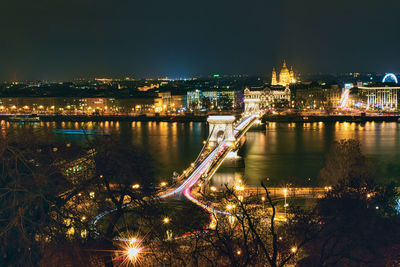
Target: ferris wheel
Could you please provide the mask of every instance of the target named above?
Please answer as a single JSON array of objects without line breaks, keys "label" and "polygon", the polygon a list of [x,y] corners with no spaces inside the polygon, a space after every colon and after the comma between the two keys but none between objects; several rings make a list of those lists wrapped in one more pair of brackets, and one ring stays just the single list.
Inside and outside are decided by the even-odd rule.
[{"label": "ferris wheel", "polygon": [[398,82],[396,75],[392,73],[388,73],[383,77],[382,82],[382,83],[389,82],[393,82],[397,84]]}]

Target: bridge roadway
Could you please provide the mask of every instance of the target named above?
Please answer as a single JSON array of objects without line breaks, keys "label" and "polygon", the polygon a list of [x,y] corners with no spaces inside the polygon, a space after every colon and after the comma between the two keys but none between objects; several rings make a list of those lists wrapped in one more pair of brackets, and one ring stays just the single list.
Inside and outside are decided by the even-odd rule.
[{"label": "bridge roadway", "polygon": [[[159,195],[160,198],[165,198],[173,196],[180,196],[182,193],[187,197],[185,193],[187,189],[192,187],[210,168],[213,164],[217,162],[221,159],[223,160],[227,153],[235,147],[229,146],[224,139],[222,142],[209,152],[205,155],[200,155],[199,161],[194,163],[194,167],[193,167],[182,177],[180,179],[185,181],[181,185],[171,190],[164,192]],[[243,119],[238,123],[234,129],[234,136],[236,140],[235,145],[257,119],[257,115],[252,115]],[[205,144],[206,147],[209,144]]]},{"label": "bridge roadway", "polygon": [[[218,210],[202,202],[194,197],[191,193],[192,188],[202,177],[206,176],[209,180],[222,163],[230,151],[232,151],[240,140],[256,121],[258,117],[255,115],[251,115],[244,118],[238,123],[234,129],[234,133],[235,141],[233,145],[230,145],[224,140],[207,155],[197,163],[195,163],[195,167],[188,173],[185,181],[178,187],[170,191],[159,196],[160,198],[164,198],[183,194],[186,198],[206,210],[210,215],[210,222],[208,227],[212,228],[215,226],[217,214],[232,215],[231,213]],[[200,154],[200,159],[202,158]]]}]

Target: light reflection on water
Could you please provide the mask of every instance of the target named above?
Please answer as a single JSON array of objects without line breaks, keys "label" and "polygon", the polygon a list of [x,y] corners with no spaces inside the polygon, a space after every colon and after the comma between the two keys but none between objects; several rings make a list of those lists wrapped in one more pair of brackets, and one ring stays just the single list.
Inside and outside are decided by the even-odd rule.
[{"label": "light reflection on water", "polygon": [[[400,124],[395,122],[337,123],[316,123],[268,123],[263,130],[253,130],[247,133],[245,142],[239,153],[244,159],[246,168],[242,169],[225,169],[218,171],[213,179],[213,184],[219,186],[226,183],[231,184],[236,179],[243,178],[247,184],[258,185],[262,179],[270,178],[267,184],[274,185],[283,185],[289,181],[295,181],[303,186],[316,184],[316,180],[319,170],[323,167],[325,154],[329,151],[332,141],[349,138],[358,139],[362,145],[362,150],[368,158],[373,160],[385,176],[391,178],[400,178]],[[57,141],[66,140],[84,144],[86,136],[66,135],[56,135],[52,131],[56,129],[73,129],[102,130],[125,142],[141,146],[152,155],[156,162],[158,175],[163,178],[170,177],[173,171],[182,172],[197,156],[202,147],[202,141],[206,139],[208,134],[208,128],[205,123],[129,122],[43,122],[31,124],[16,124],[0,120],[1,137],[5,138],[7,134],[23,140],[29,134],[41,140]]]},{"label": "light reflection on water", "polygon": [[385,178],[400,178],[400,124],[389,122],[382,123],[368,122],[363,124],[359,123],[340,123],[335,123],[291,123],[275,123],[267,124],[264,131],[252,131],[247,134],[246,141],[239,154],[244,157],[246,165],[244,176],[248,184],[259,184],[260,180],[270,178],[270,185],[283,185],[287,182],[295,181],[304,186],[317,184],[316,178],[320,169],[323,167],[325,156],[334,140],[353,138],[360,141],[363,153],[370,159]]}]

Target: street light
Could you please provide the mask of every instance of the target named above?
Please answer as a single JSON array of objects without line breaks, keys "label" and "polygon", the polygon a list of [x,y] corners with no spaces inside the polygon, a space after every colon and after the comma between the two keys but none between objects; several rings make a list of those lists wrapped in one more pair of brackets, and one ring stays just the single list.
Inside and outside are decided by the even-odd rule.
[{"label": "street light", "polygon": [[[166,231],[167,240],[171,240],[172,238],[172,230],[168,229]],[[169,224],[170,220],[170,218],[166,217],[164,217],[163,222],[165,224]]]},{"label": "street light", "polygon": [[291,250],[292,253],[296,253],[297,252],[297,248],[296,247],[292,247]]},{"label": "street light", "polygon": [[136,185],[132,185],[133,190],[134,189],[136,189],[140,188],[140,185],[139,184],[134,184]]},{"label": "street light", "polygon": [[235,205],[228,204],[226,207],[226,208],[228,211],[235,208],[237,206]]},{"label": "street light", "polygon": [[287,188],[285,188],[283,189],[284,195],[284,204],[285,218],[286,220],[287,212]]}]

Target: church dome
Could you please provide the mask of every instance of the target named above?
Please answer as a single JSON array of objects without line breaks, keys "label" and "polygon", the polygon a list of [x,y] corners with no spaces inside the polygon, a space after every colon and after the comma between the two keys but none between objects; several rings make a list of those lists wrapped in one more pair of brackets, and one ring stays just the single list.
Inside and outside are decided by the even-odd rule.
[{"label": "church dome", "polygon": [[286,64],[286,62],[284,59],[283,64],[283,65],[280,72],[279,73],[279,79],[278,81],[275,69],[274,67],[273,69],[271,83],[272,86],[276,85],[287,86],[292,83],[296,83],[296,81],[294,75],[293,69],[289,70],[289,69]]}]

